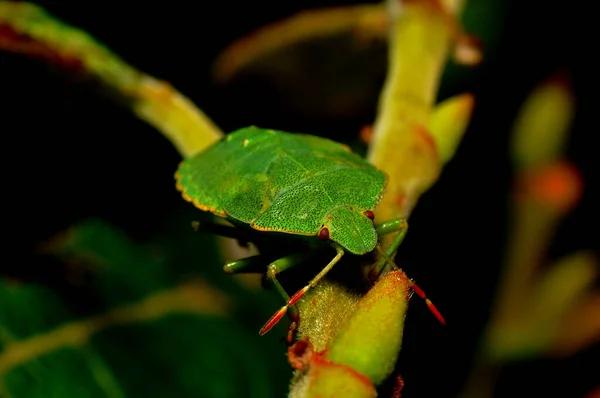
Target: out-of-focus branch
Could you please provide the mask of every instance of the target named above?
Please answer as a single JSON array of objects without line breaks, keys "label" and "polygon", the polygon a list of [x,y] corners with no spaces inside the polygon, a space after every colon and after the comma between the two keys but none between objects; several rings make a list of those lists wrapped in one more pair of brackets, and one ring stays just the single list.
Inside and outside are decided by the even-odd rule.
[{"label": "out-of-focus branch", "polygon": [[169,84],[146,74],[132,67],[85,32],[65,24],[50,15],[38,6],[29,3],[0,1],[0,49],[23,54],[37,58],[72,73],[83,75],[98,82],[129,107],[141,119],[155,127],[173,144],[183,157],[188,157],[206,148],[221,137],[222,133],[205,114],[188,99]]},{"label": "out-of-focus branch", "polygon": [[356,36],[385,36],[387,32],[387,16],[386,11],[382,4],[359,4],[340,7],[304,11],[294,15],[289,18],[266,26],[235,42],[222,53],[214,63],[214,74],[217,80],[221,82],[229,80],[234,75],[258,59],[287,46],[293,45],[304,40],[308,40],[331,36],[343,31],[353,31]]},{"label": "out-of-focus branch", "polygon": [[508,246],[494,305],[479,348],[475,363],[462,395],[466,398],[474,397],[482,398],[491,396],[499,368],[507,362],[542,355],[568,355],[600,337],[600,323],[597,316],[591,315],[598,312],[598,294],[590,289],[598,273],[598,260],[591,252],[581,251],[567,256],[544,268],[546,251],[560,222],[577,204],[582,194],[583,183],[576,167],[564,159],[564,150],[574,109],[574,102],[570,88],[563,75],[544,81],[526,99],[514,124],[511,155],[516,172]]}]

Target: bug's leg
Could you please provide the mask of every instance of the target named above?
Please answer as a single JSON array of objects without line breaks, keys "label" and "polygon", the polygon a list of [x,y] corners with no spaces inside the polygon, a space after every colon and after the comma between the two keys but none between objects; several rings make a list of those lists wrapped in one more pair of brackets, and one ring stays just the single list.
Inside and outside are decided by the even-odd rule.
[{"label": "bug's leg", "polygon": [[[278,292],[283,298],[286,303],[290,302],[290,297],[277,279],[278,274],[304,261],[308,258],[312,257],[313,253],[309,252],[299,253],[280,258],[270,263],[267,268],[266,277],[275,287]],[[297,307],[293,305],[288,314],[293,323],[291,327],[294,328],[299,319],[299,313]]]},{"label": "bug's leg", "polygon": [[[311,252],[304,252],[291,255],[275,260],[268,265],[267,270],[266,277],[275,287],[278,292],[283,298],[286,303],[290,302],[290,297],[277,279],[277,275],[281,272],[286,270],[306,260],[315,254]],[[295,305],[292,305],[287,312],[291,321],[286,340],[289,346],[292,344],[299,320],[299,311]]]},{"label": "bug's leg", "polygon": [[[396,251],[402,242],[408,230],[408,222],[404,219],[395,219],[383,223],[376,226],[376,231],[379,237],[381,236],[396,232],[397,234],[393,241],[386,250],[386,254],[390,257],[393,257]],[[369,271],[369,279],[374,282],[380,276],[388,262],[387,259],[382,257]]]},{"label": "bug's leg", "polygon": [[290,307],[294,306],[305,294],[311,288],[317,285],[317,284],[331,269],[341,258],[345,252],[340,246],[336,246],[337,255],[308,283],[308,284],[293,295],[282,308],[273,315],[262,328],[259,333],[263,335],[269,331],[287,313]]},{"label": "bug's leg", "polygon": [[264,270],[264,266],[269,260],[265,256],[261,255],[255,255],[226,263],[223,267],[224,272],[229,274],[246,273],[262,273]]},{"label": "bug's leg", "polygon": [[[377,247],[382,256],[369,272],[369,276],[374,282],[377,278],[384,269],[387,262],[397,268],[397,265],[393,262],[392,258],[400,244],[401,244],[406,234],[408,227],[406,220],[400,219],[396,219],[384,223],[375,227],[379,236],[397,231],[398,233],[391,245],[384,251]],[[446,326],[446,322],[440,312],[427,296],[423,290],[410,278],[412,289],[419,297],[425,301],[429,309],[439,322]]]},{"label": "bug's leg", "polygon": [[437,308],[426,295],[424,291],[410,278],[411,286],[413,290],[419,297],[425,301],[430,311],[436,317],[438,321],[444,325],[446,325],[446,322],[440,311]]},{"label": "bug's leg", "polygon": [[241,229],[217,223],[213,222],[205,222],[193,221],[192,224],[193,229],[198,232],[199,231],[218,235],[238,240],[240,244],[245,245],[251,240],[249,234],[245,231]]},{"label": "bug's leg", "polygon": [[[286,303],[291,299],[277,278],[278,274],[313,256],[313,252],[306,252],[304,253],[298,253],[283,257],[271,262],[267,267],[266,277],[275,287],[277,291],[283,298]],[[264,268],[264,264],[268,262],[265,256],[260,255],[253,256],[233,261],[225,264],[223,268],[225,272],[230,274],[241,273],[248,273],[263,272]],[[287,339],[288,343],[292,342],[294,333],[296,329],[299,318],[299,312],[295,306],[292,306],[288,312],[288,314],[292,322],[289,330]]]}]

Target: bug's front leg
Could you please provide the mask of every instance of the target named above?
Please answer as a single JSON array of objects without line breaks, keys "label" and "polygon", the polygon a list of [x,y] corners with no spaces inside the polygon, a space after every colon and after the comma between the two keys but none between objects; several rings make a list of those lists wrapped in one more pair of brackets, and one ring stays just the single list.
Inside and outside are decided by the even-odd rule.
[{"label": "bug's front leg", "polygon": [[[290,301],[290,297],[276,277],[278,274],[306,260],[314,254],[307,251],[307,253],[298,253],[283,257],[269,263],[267,267],[266,277],[274,286],[286,303]],[[225,263],[223,268],[225,272],[230,274],[262,272],[264,269],[264,264],[268,261],[264,255],[257,255]],[[292,322],[289,331],[287,339],[288,343],[291,343],[295,331],[299,320],[299,312],[296,306],[289,306],[288,315]]]},{"label": "bug's front leg", "polygon": [[[392,244],[384,251],[388,258],[382,256],[374,266],[369,270],[369,277],[374,283],[390,261],[393,263],[391,259],[402,242],[408,230],[408,225],[405,219],[395,219],[376,226],[376,230],[379,236],[385,235],[394,232],[398,232]],[[414,292],[425,301],[429,309],[439,322],[445,325],[446,321],[440,312],[427,296],[423,290],[411,279],[411,286]]]},{"label": "bug's front leg", "polygon": [[[397,234],[393,241],[385,251],[389,257],[393,257],[398,248],[406,235],[408,228],[407,220],[398,218],[383,223],[376,226],[376,231],[378,236],[382,236],[397,232]],[[385,258],[380,258],[378,262],[369,270],[369,279],[373,281],[377,280],[387,265],[387,262]]]},{"label": "bug's front leg", "polygon": [[196,221],[192,221],[192,228],[197,232],[203,232],[217,235],[229,238],[236,239],[241,246],[247,246],[251,240],[251,236],[248,232],[238,228],[221,224],[220,223],[203,221],[204,222]]}]

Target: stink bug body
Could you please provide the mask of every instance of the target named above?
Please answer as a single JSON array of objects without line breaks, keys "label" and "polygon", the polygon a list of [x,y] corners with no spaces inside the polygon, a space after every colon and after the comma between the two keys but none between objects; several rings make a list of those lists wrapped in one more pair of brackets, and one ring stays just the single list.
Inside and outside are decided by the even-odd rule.
[{"label": "stink bug body", "polygon": [[[345,146],[327,139],[308,135],[269,130],[252,126],[234,131],[206,150],[182,162],[176,173],[177,189],[181,191],[184,198],[200,209],[226,219],[237,225],[244,225],[258,231],[275,232],[315,237],[332,242],[338,254],[305,287],[289,298],[277,280],[278,273],[296,264],[301,256],[288,256],[272,262],[267,268],[267,275],[287,302],[260,331],[265,333],[312,287],[341,259],[345,252],[362,255],[377,249],[390,262],[389,255],[382,251],[378,244],[378,235],[399,231],[391,252],[399,245],[407,229],[404,220],[394,220],[376,227],[373,222],[375,208],[384,194],[387,180],[386,174],[352,152]],[[244,259],[225,265],[225,271],[237,272],[245,267]]]}]

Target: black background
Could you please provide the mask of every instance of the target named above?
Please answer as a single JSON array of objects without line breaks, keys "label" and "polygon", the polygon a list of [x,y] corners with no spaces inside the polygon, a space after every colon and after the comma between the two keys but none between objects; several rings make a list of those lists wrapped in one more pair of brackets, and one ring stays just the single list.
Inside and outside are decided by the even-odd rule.
[{"label": "black background", "polygon": [[[581,204],[560,226],[548,255],[552,259],[580,249],[598,249],[598,180],[596,102],[594,57],[597,46],[583,17],[590,12],[575,1],[559,5],[541,1],[507,1],[498,48],[472,76],[452,86],[448,95],[469,91],[477,95],[474,119],[455,159],[447,166],[439,183],[422,198],[411,219],[411,230],[400,252],[405,270],[427,290],[450,323],[442,329],[419,304],[411,307],[399,366],[407,382],[406,396],[455,396],[462,387],[481,328],[486,319],[505,242],[507,202],[511,175],[507,153],[509,128],[524,97],[537,83],[561,67],[569,72],[577,100],[577,110],[567,155],[580,169],[587,187]],[[107,219],[143,242],[164,224],[169,210],[185,205],[174,188],[172,176],[180,157],[161,135],[122,108],[42,64],[14,55],[0,53],[0,86],[3,178],[4,247],[12,260],[3,263],[4,274],[51,284],[60,284],[53,268],[39,268],[31,254],[35,245],[78,220],[92,216]],[[336,125],[336,131],[355,131],[372,120],[376,106],[342,120],[321,120],[308,131],[302,115],[283,115],[271,111],[274,101],[268,90],[218,87],[210,79],[211,62],[230,42],[258,27],[304,9],[348,2],[323,1],[253,2],[202,2],[111,5],[107,2],[48,1],[39,3],[58,17],[89,32],[137,68],[174,84],[226,131],[249,124],[327,135],[326,129]],[[594,374],[600,367],[597,346],[567,359],[537,359],[507,366],[499,379],[496,396],[543,396],[580,397],[600,381]]]}]

